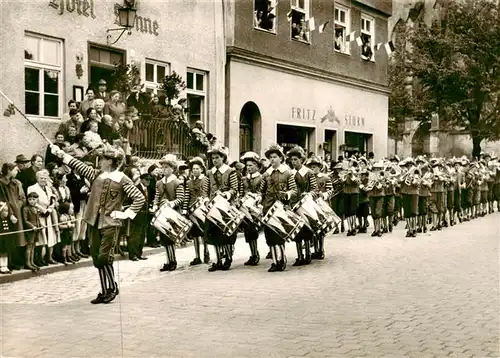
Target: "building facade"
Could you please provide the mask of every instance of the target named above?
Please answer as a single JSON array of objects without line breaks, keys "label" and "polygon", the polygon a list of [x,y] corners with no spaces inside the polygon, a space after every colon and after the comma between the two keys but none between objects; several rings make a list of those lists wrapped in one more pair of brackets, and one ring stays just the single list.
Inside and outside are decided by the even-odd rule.
[{"label": "building facade", "polygon": [[[0,20],[2,54],[0,61],[1,90],[20,108],[47,137],[52,138],[66,110],[69,99],[82,100],[88,87],[96,87],[100,79],[108,80],[108,87],[112,87],[113,63],[127,64],[134,63],[139,67],[141,79],[147,91],[156,92],[161,78],[175,70],[188,85],[180,97],[187,99],[190,120],[203,120],[207,132],[214,133],[219,139],[224,137],[224,62],[225,52],[222,2],[198,0],[168,1],[134,1],[137,11],[134,26],[129,34],[125,33],[119,38],[121,31],[106,31],[118,27],[118,8],[124,5],[124,0],[39,0],[23,1],[5,0],[0,3]],[[20,115],[9,117],[0,117],[0,130],[3,134],[0,143],[0,161],[11,161],[19,154],[43,153],[46,143]],[[8,104],[3,98],[0,102],[1,115]]]},{"label": "building facade", "polygon": [[[437,114],[428,123],[423,125],[409,118],[405,121],[401,137],[388,139],[388,153],[392,154],[396,153],[400,156],[413,156],[425,154],[429,156],[446,157],[454,156],[471,155],[473,147],[472,139],[467,131],[445,125],[439,121]],[[389,37],[395,44],[399,39],[399,34],[407,27],[411,27],[417,22],[422,22],[429,26],[434,20],[442,18],[448,0],[407,0],[394,2],[393,13],[388,22],[389,32]],[[481,145],[482,151],[490,153],[500,153],[500,141],[492,141],[482,140]],[[416,83],[411,77],[407,79],[410,93]]]},{"label": "building facade", "polygon": [[302,0],[271,1],[265,0],[237,1],[226,2],[225,13],[227,53],[226,74],[226,141],[231,154],[252,150],[262,154],[270,144],[277,142],[286,149],[298,144],[308,151],[326,157],[336,157],[352,151],[368,152],[373,151],[378,158],[386,156],[387,146],[388,99],[387,76],[387,52],[377,44],[387,42],[387,20],[392,10],[392,1],[361,0],[357,1],[341,0],[336,1]]}]

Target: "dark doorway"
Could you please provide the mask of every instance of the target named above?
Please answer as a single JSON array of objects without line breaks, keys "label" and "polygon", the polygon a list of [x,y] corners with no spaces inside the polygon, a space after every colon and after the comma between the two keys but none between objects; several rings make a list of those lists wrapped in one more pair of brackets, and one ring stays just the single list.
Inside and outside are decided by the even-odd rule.
[{"label": "dark doorway", "polygon": [[330,161],[337,158],[336,146],[337,142],[337,132],[334,130],[325,130],[325,140],[323,148],[324,152],[324,159],[329,162]]},{"label": "dark doorway", "polygon": [[106,80],[107,84],[107,91],[113,90],[114,86],[112,75],[114,71],[114,64],[125,64],[125,52],[120,50],[112,49],[95,45],[90,45],[89,50],[89,86],[97,90],[99,80],[102,79]]},{"label": "dark doorway", "polygon": [[311,149],[311,143],[314,131],[314,128],[288,125],[277,124],[277,141],[279,145],[283,147],[284,151],[286,152],[297,145],[305,149],[307,154]]},{"label": "dark doorway", "polygon": [[255,138],[255,132],[261,119],[260,111],[257,105],[253,102],[247,102],[242,108],[240,114],[240,136],[239,140],[240,146],[240,153],[248,151],[256,151],[254,140]]},{"label": "dark doorway", "polygon": [[369,134],[350,132],[345,132],[345,138],[344,155],[349,157],[355,153],[358,152],[361,154],[365,153],[366,154],[368,146],[368,140],[373,135]]}]

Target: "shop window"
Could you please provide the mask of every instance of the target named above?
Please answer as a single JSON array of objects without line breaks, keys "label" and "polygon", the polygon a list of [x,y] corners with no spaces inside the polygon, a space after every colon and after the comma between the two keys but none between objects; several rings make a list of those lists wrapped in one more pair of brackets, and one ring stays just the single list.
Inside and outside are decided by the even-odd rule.
[{"label": "shop window", "polygon": [[350,32],[350,13],[349,9],[340,5],[335,4],[334,15],[334,27],[335,25],[334,34],[334,50],[341,53],[350,54],[350,42],[346,40]]},{"label": "shop window", "polygon": [[188,121],[192,126],[197,121],[202,121],[206,127],[206,107],[207,85],[207,73],[194,70],[188,70],[186,83],[187,87],[187,95]]},{"label": "shop window", "polygon": [[291,18],[291,36],[292,40],[302,41],[309,43],[310,41],[310,34],[308,21],[309,19],[309,0],[291,0],[291,10],[290,14]]},{"label": "shop window", "polygon": [[254,0],[254,9],[253,16],[254,28],[271,32],[275,33],[276,25],[276,8],[277,0]]},{"label": "shop window", "polygon": [[166,76],[170,74],[170,67],[168,63],[160,62],[147,59],[145,65],[145,84],[146,92],[156,94],[161,97],[165,93],[160,89],[159,89],[162,85],[163,80]]},{"label": "shop window", "polygon": [[62,77],[62,41],[60,40],[32,34],[26,34],[25,37],[24,63],[25,85],[25,113],[29,115],[45,117],[60,117],[61,109]]},{"label": "shop window", "polygon": [[375,23],[373,18],[367,16],[362,14],[361,19],[361,39],[362,43],[361,50],[361,59],[368,61],[374,61],[374,52],[375,30]]}]

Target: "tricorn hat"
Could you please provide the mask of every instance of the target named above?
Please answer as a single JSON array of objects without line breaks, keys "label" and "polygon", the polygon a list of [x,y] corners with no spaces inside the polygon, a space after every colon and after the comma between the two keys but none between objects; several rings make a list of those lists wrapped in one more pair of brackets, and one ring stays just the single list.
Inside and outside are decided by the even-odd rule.
[{"label": "tricorn hat", "polygon": [[265,152],[265,156],[269,159],[270,155],[274,153],[278,154],[281,158],[284,158],[285,156],[282,147],[276,144],[272,144]]}]

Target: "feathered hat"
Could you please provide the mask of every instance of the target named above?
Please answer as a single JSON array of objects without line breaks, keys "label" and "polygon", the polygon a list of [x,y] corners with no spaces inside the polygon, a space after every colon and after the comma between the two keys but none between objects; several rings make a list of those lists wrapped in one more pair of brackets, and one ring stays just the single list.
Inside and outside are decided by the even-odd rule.
[{"label": "feathered hat", "polygon": [[200,157],[195,157],[191,159],[188,164],[188,168],[191,170],[193,166],[194,165],[196,164],[200,166],[203,170],[204,171],[206,170],[205,163],[204,165],[204,160]]},{"label": "feathered hat", "polygon": [[177,169],[177,157],[174,155],[172,154],[168,154],[159,160],[160,165],[166,165],[174,169]]},{"label": "feathered hat", "polygon": [[323,168],[324,164],[322,160],[319,158],[315,156],[313,156],[306,161],[305,165],[309,167],[309,166],[314,165],[316,165],[320,167],[321,168]]},{"label": "feathered hat", "polygon": [[252,161],[256,163],[258,165],[260,165],[260,157],[257,153],[250,151],[248,151],[241,156],[240,160],[242,163],[246,163],[248,161]]},{"label": "feathered hat", "polygon": [[297,157],[301,159],[305,159],[306,155],[305,151],[299,146],[295,146],[287,152],[287,155],[289,158],[293,156]]},{"label": "feathered hat", "polygon": [[228,148],[223,146],[215,146],[206,153],[209,155],[211,155],[218,154],[222,156],[227,160],[229,153]]},{"label": "feathered hat", "polygon": [[265,156],[268,160],[270,156],[270,155],[274,153],[278,154],[281,158],[284,158],[285,156],[283,150],[283,148],[277,144],[272,144],[265,152]]}]

